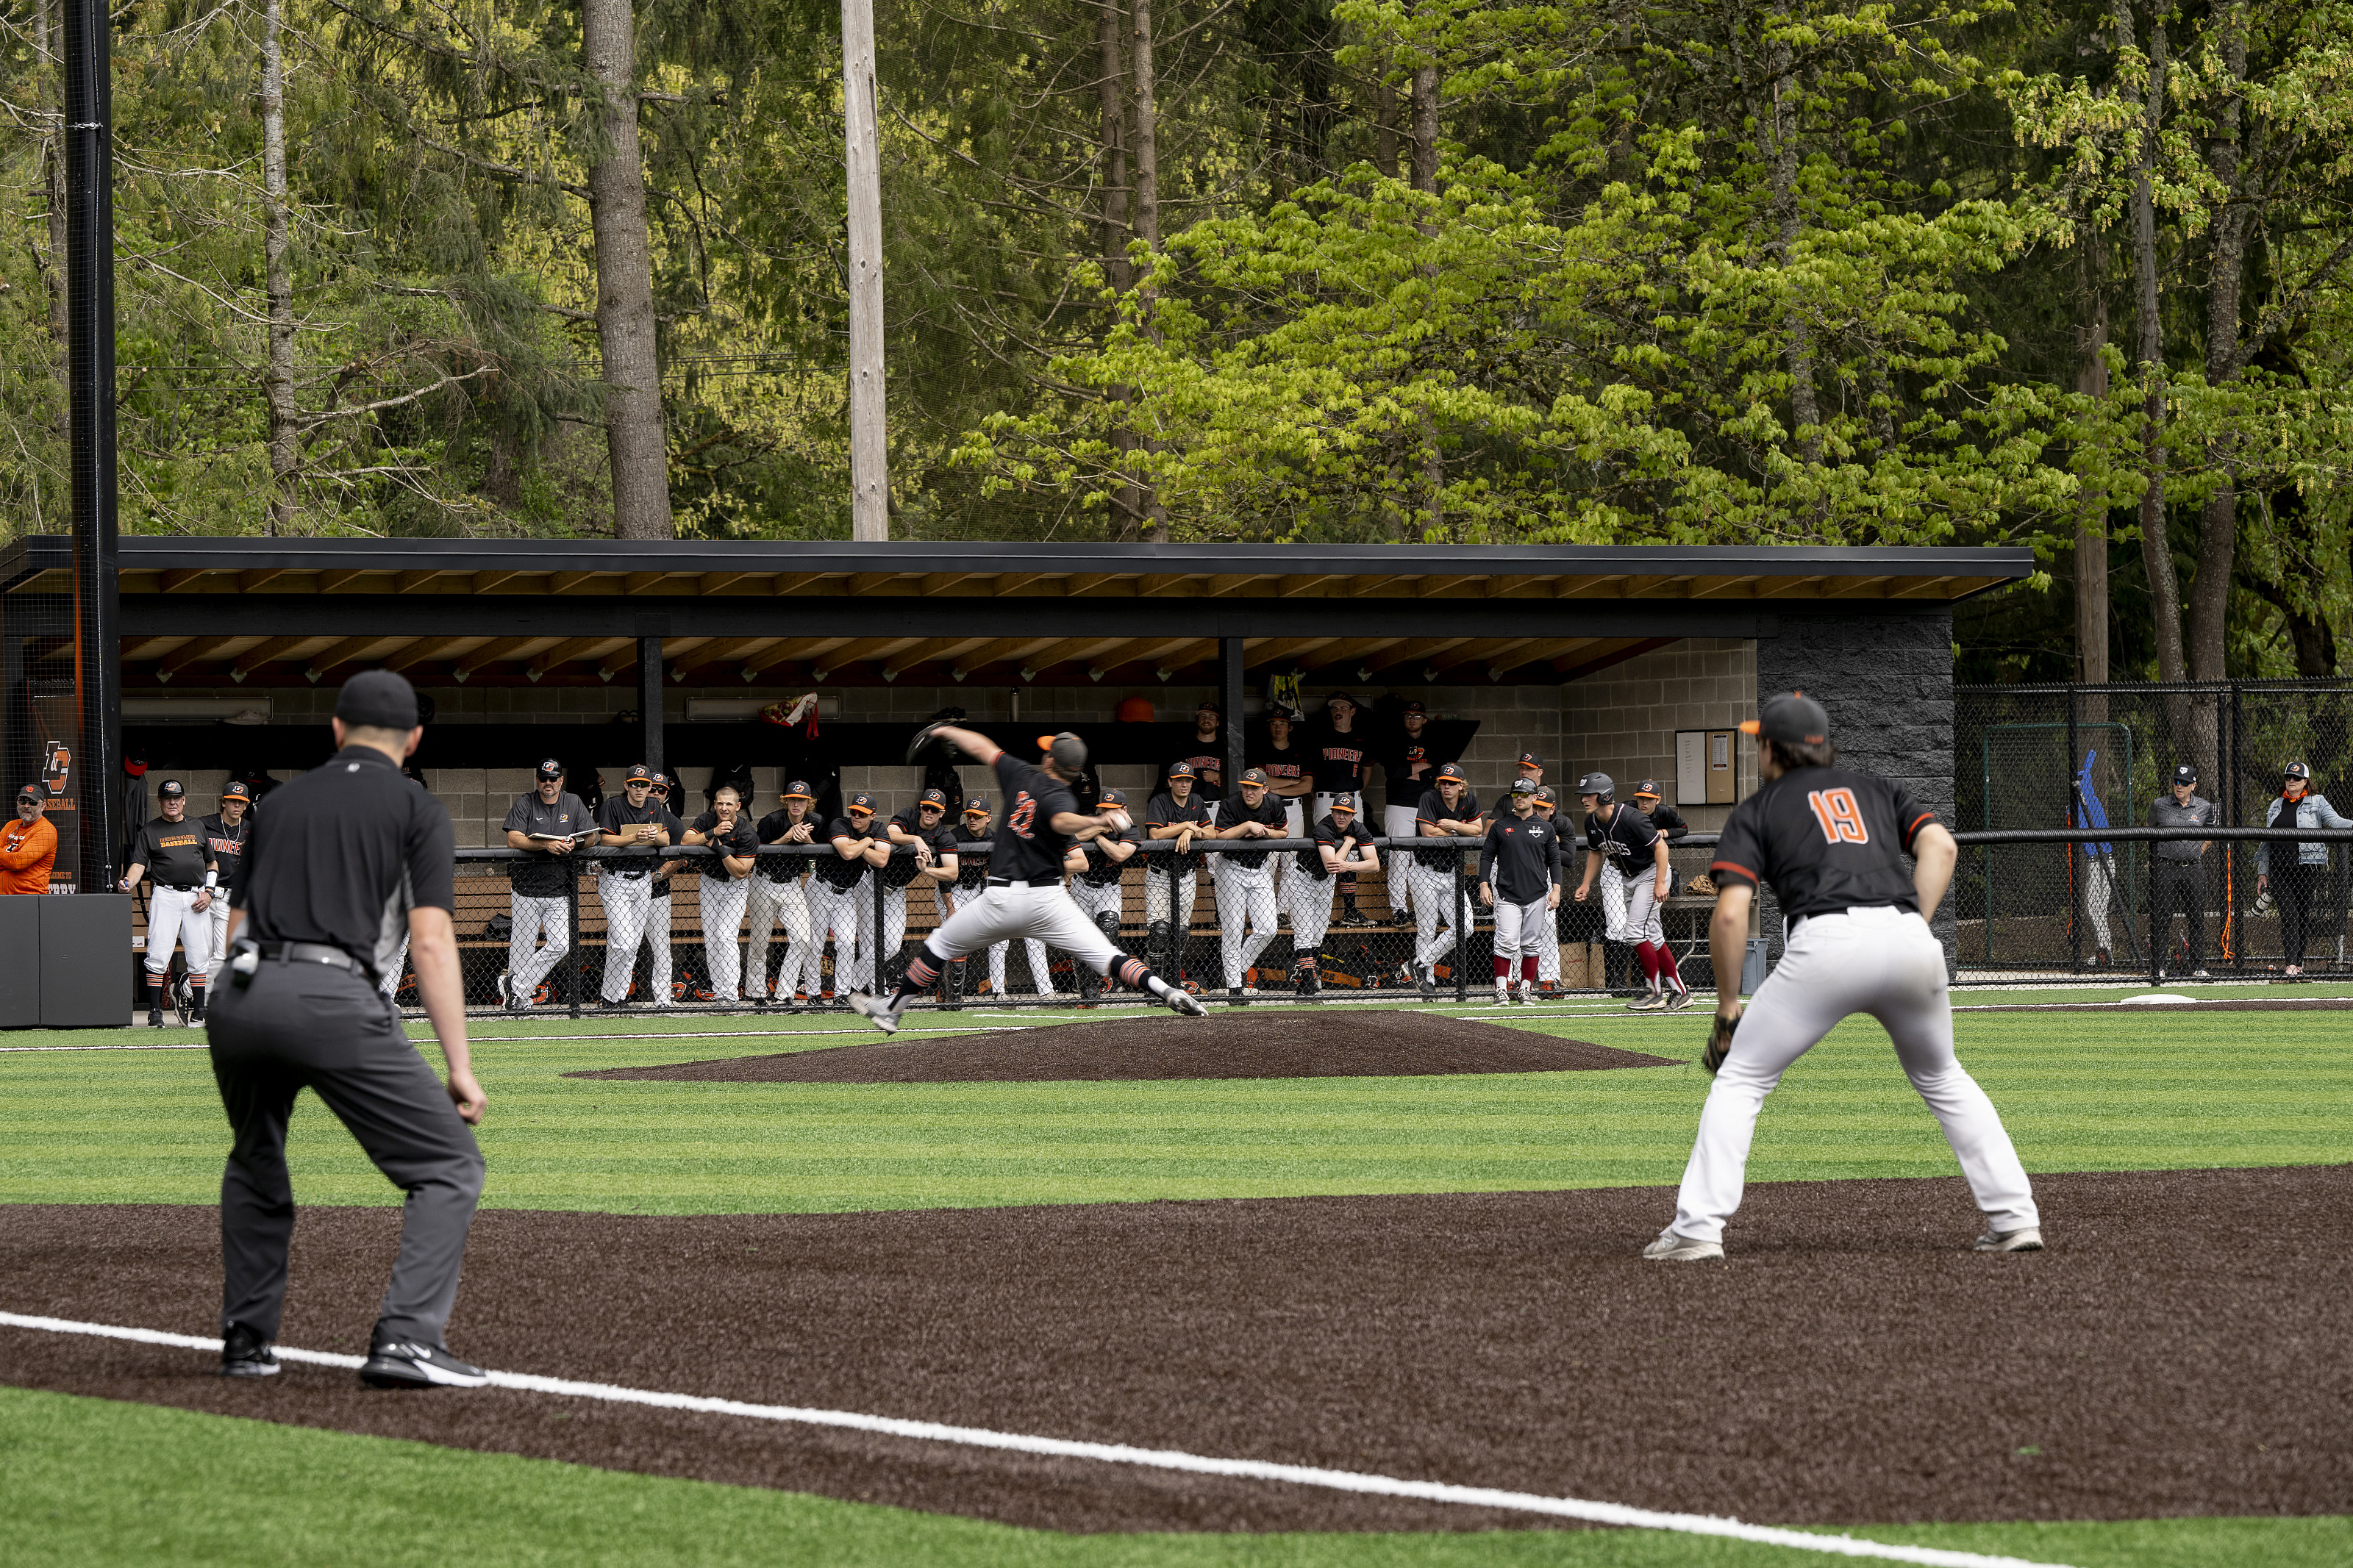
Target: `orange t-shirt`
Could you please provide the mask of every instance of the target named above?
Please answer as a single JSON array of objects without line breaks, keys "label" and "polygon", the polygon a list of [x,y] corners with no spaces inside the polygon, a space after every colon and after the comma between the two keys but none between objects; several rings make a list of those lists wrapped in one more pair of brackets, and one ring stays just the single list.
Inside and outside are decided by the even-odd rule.
[{"label": "orange t-shirt", "polygon": [[47,893],[51,869],[56,856],[58,837],[56,826],[43,816],[28,826],[19,819],[11,819],[0,833],[0,895]]}]

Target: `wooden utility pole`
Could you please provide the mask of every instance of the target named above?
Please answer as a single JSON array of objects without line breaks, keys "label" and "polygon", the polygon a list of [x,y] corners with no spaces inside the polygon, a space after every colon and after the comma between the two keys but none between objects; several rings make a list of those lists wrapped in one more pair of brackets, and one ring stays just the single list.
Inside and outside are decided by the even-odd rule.
[{"label": "wooden utility pole", "polygon": [[845,65],[845,137],[848,207],[849,373],[851,437],[852,536],[857,542],[889,540],[887,450],[885,426],[883,309],[878,112],[871,0],[842,0],[842,27]]}]

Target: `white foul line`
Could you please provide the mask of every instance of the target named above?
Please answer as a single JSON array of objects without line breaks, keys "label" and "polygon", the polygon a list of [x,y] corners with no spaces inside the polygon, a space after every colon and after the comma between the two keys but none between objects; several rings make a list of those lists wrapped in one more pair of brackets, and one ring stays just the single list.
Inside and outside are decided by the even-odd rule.
[{"label": "white foul line", "polygon": [[[491,1386],[547,1394],[799,1425],[847,1429],[908,1439],[1236,1479],[1283,1482],[1341,1491],[1556,1516],[1607,1525],[1725,1538],[1831,1555],[1920,1564],[1932,1568],[2066,1568],[2011,1557],[1891,1543],[1752,1524],[1725,1517],[1659,1511],[1610,1503],[1257,1460],[1211,1458],[1180,1451],[1040,1436],[842,1411],[755,1404],[520,1373],[491,1372]],[[219,1352],[219,1339],[0,1311],[0,1326]],[[275,1353],[284,1361],[357,1370],[362,1357],[278,1346]]]}]

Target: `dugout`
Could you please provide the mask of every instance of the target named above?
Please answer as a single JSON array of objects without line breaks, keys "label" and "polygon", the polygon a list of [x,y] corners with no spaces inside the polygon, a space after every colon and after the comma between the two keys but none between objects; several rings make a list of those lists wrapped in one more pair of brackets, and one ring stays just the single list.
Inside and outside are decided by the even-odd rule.
[{"label": "dugout", "polygon": [[[899,757],[909,728],[944,706],[961,706],[981,728],[1076,729],[1090,739],[1106,781],[1134,788],[1191,733],[1190,711],[1204,693],[1223,698],[1230,754],[1269,674],[1296,671],[1312,707],[1335,688],[1378,700],[1418,697],[1461,731],[1473,785],[1493,799],[1525,747],[1543,753],[1556,785],[1596,766],[1623,780],[1655,775],[1675,801],[1677,733],[1722,731],[1753,712],[1757,692],[1802,688],[1827,703],[1847,755],[1948,810],[1954,797],[1950,614],[1954,602],[2031,574],[2027,549],[1686,548],[1645,546],[1296,546],[167,538],[132,536],[119,542],[119,747],[99,741],[102,767],[70,777],[65,800],[120,825],[130,791],[122,752],[189,782],[192,812],[206,812],[232,769],[260,767],[282,777],[317,760],[335,687],[361,668],[401,669],[433,701],[436,720],[418,760],[468,844],[498,843],[497,823],[540,754],[605,774],[645,759],[681,775],[692,794],[713,769],[749,763],[763,792],[794,766],[821,766],[897,808],[921,785]],[[7,756],[31,779],[77,713],[72,548],[66,538],[34,535],[0,552],[0,673]],[[763,703],[814,688],[827,699],[816,741],[758,721]],[[1134,696],[1155,704],[1155,722],[1122,725],[1113,716]],[[1715,826],[1726,808],[1688,804],[1695,827]],[[1753,784],[1753,756],[1741,749],[1736,794]]]}]

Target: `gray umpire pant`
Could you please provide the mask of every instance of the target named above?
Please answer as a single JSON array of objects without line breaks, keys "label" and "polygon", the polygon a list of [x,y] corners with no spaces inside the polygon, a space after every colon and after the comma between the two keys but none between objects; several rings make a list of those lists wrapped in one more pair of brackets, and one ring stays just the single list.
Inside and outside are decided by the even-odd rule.
[{"label": "gray umpire pant", "polygon": [[266,1340],[275,1340],[280,1321],[296,1207],[284,1152],[289,1117],[298,1092],[307,1087],[339,1119],[385,1177],[406,1193],[399,1253],[381,1306],[375,1335],[440,1345],[458,1288],[464,1245],[483,1182],[483,1157],[438,1078],[404,1035],[394,1010],[364,975],[318,963],[264,961],[248,986],[225,984],[212,1004],[207,1035],[216,1079],[232,1130],[232,1145],[222,1180],[220,1213],[224,1275],[223,1329],[240,1323]]}]

